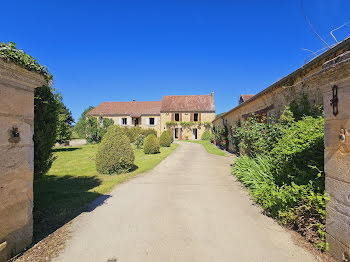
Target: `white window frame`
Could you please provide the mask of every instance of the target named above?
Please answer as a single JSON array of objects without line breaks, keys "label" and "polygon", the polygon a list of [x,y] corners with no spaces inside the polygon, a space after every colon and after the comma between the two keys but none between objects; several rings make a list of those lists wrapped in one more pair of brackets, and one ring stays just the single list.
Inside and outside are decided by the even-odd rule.
[{"label": "white window frame", "polygon": [[[121,118],[121,124],[124,126],[126,126],[128,123],[127,119],[128,120],[125,116],[125,118]],[[124,122],[125,119],[125,124]]]}]

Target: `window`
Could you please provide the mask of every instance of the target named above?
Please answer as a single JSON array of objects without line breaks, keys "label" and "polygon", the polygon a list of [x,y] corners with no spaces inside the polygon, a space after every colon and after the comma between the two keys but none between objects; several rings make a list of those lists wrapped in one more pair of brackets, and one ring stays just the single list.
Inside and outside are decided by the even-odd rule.
[{"label": "window", "polygon": [[149,118],[149,124],[151,125],[155,125],[155,119],[153,118]]},{"label": "window", "polygon": [[194,113],[194,116],[193,121],[197,122],[198,120],[198,113]]},{"label": "window", "polygon": [[179,113],[175,113],[175,121],[180,121],[180,117]]},{"label": "window", "polygon": [[127,118],[122,118],[122,125],[127,125]]}]

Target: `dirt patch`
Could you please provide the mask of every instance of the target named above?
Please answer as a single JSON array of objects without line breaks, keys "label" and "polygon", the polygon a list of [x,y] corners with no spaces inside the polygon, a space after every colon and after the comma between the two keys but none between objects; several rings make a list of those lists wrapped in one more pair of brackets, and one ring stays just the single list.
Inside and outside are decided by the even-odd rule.
[{"label": "dirt patch", "polygon": [[64,250],[67,240],[71,237],[70,232],[70,226],[72,222],[69,222],[33,246],[23,253],[18,255],[10,260],[10,262],[46,262],[50,261],[58,256],[60,252]]}]

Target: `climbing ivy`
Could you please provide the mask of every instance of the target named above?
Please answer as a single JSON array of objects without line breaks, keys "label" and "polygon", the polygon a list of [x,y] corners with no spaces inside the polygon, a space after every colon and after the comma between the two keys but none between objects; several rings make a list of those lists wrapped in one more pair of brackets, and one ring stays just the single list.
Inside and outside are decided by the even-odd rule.
[{"label": "climbing ivy", "polygon": [[0,58],[4,59],[4,60],[13,62],[22,67],[30,71],[33,71],[38,73],[44,76],[47,81],[52,79],[52,75],[49,72],[47,67],[39,64],[36,59],[31,56],[27,54],[22,50],[20,50],[16,48],[16,44],[12,42],[8,43],[8,44],[0,42]]}]

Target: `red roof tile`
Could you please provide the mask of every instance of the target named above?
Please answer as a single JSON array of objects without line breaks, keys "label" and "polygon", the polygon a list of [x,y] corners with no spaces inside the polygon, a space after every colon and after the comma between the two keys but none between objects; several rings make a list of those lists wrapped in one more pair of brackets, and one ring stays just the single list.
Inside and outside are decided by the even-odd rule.
[{"label": "red roof tile", "polygon": [[144,115],[159,115],[160,113],[161,101],[133,101],[131,102],[104,102],[99,105],[89,112],[90,115]]},{"label": "red roof tile", "polygon": [[241,95],[242,101],[244,102],[248,100],[249,99],[255,95],[249,94],[251,95]]},{"label": "red roof tile", "polygon": [[160,112],[215,112],[214,95],[184,95],[182,96],[163,96]]}]

